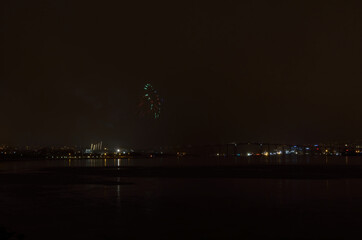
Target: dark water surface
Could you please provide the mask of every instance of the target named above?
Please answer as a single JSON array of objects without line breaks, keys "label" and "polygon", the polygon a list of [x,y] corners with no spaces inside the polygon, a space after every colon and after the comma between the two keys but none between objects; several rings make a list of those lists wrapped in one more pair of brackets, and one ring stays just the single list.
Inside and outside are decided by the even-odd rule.
[{"label": "dark water surface", "polygon": [[81,160],[77,159],[9,161],[0,162],[0,239],[9,239],[7,233],[14,233],[12,239],[181,239],[361,239],[360,222],[362,218],[362,158],[356,157],[320,157],[279,158],[205,159],[127,159],[113,160],[93,159]]}]

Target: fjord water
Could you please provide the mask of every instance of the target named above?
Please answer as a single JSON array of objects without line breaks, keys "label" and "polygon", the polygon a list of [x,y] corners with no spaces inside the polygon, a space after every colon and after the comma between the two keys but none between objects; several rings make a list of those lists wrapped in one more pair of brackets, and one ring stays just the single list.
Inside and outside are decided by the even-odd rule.
[{"label": "fjord water", "polygon": [[[13,233],[13,239],[143,239],[147,238],[170,239],[352,239],[361,235],[359,228],[359,220],[362,216],[362,178],[337,177],[305,178],[281,177],[275,176],[271,178],[255,177],[228,177],[228,169],[251,165],[259,171],[257,166],[298,165],[345,167],[358,167],[362,165],[362,157],[335,157],[315,156],[313,157],[290,157],[210,158],[206,159],[196,158],[122,159],[67,159],[21,160],[0,162],[0,236],[9,236]],[[195,167],[206,168],[211,166],[226,172],[213,177],[202,175],[159,176],[144,174],[155,170],[186,172]],[[143,168],[141,175],[128,174],[127,168]]]}]

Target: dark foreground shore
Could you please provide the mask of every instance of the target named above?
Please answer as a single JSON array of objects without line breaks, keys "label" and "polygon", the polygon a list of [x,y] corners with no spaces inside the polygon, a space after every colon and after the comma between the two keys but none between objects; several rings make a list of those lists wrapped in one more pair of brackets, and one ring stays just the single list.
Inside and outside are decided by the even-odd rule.
[{"label": "dark foreground shore", "polygon": [[201,166],[155,167],[52,167],[35,169],[30,171],[8,172],[0,169],[0,239],[102,239],[106,240],[121,239],[296,239],[359,239],[362,235],[359,229],[359,223],[362,216],[362,192],[362,166],[292,165],[247,165],[245,166]]}]

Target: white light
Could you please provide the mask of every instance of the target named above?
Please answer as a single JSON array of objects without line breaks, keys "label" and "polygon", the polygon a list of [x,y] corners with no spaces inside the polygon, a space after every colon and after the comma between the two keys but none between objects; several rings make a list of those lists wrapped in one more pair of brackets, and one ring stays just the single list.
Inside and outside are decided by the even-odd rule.
[{"label": "white light", "polygon": [[121,150],[119,149],[117,149],[118,154]]},{"label": "white light", "polygon": [[251,156],[253,154],[251,153],[247,153],[247,156]]}]

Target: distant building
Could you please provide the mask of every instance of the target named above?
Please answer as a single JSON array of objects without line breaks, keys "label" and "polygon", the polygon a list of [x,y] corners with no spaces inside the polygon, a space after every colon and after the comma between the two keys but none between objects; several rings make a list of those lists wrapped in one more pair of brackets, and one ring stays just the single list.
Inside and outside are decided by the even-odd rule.
[{"label": "distant building", "polygon": [[92,143],[89,149],[86,149],[85,152],[87,154],[95,153],[99,153],[103,150],[102,147],[103,144],[102,141],[101,142],[94,144]]}]

